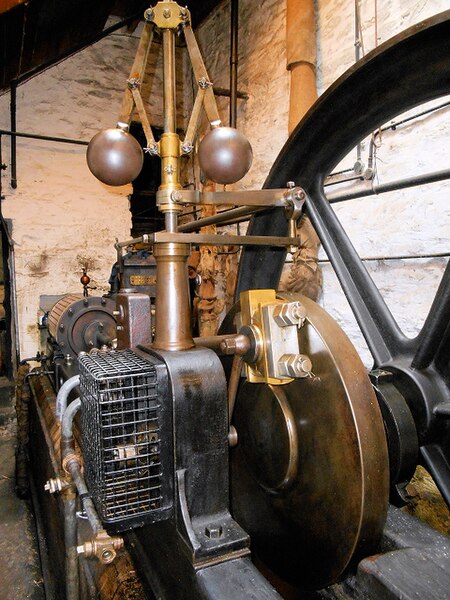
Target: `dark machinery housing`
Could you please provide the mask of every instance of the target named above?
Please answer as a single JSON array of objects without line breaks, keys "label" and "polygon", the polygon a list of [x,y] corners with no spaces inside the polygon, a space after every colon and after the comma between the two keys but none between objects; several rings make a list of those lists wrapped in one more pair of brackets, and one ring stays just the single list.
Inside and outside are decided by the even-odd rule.
[{"label": "dark machinery housing", "polygon": [[[272,169],[258,200],[265,209],[252,217],[248,236],[230,236],[244,247],[239,268],[235,307],[226,318],[217,337],[191,339],[186,262],[190,243],[211,243],[208,237],[180,232],[174,224],[182,201],[195,202],[197,197],[166,181],[157,202],[166,216],[166,231],[121,244],[117,248],[140,245],[152,248],[157,271],[153,325],[150,296],[135,287],[139,284],[155,285],[154,274],[127,272],[127,282],[108,299],[63,298],[49,316],[49,330],[64,357],[69,352],[73,367],[60,379],[53,368],[34,370],[27,379],[32,391],[30,451],[35,502],[46,532],[48,553],[53,567],[47,586],[56,598],[64,581],[66,598],[102,598],[101,583],[115,567],[123,575],[123,556],[132,557],[145,597],[166,599],[387,598],[449,598],[449,540],[393,507],[405,501],[404,488],[420,462],[428,469],[448,504],[450,499],[450,265],[447,269],[421,333],[412,341],[400,331],[323,193],[324,178],[358,141],[393,116],[423,102],[450,93],[450,11],[412,28],[383,45],[342,76],[317,102],[290,137]],[[335,321],[313,301],[298,295],[276,293],[287,249],[293,242],[292,217],[306,210],[332,263],[374,358],[370,379],[356,351]],[[178,22],[160,26],[158,4],[146,17],[161,28],[166,51]],[[173,131],[163,133],[158,151],[167,164],[174,158]],[[183,8],[179,17],[184,24],[187,43],[192,45],[187,13]],[[352,110],[364,97],[365,111]],[[279,192],[291,180],[297,187]],[[140,266],[135,254],[129,268]]]}]

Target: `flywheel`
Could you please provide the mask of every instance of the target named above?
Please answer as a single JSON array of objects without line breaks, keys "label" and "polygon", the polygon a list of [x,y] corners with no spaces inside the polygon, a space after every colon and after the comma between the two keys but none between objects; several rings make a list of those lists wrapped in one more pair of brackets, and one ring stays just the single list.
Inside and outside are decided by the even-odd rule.
[{"label": "flywheel", "polygon": [[379,407],[365,368],[352,344],[337,323],[318,305],[306,297],[283,293],[278,296],[288,301],[300,300],[307,312],[306,322],[298,331],[301,353],[307,354],[312,362],[312,375],[287,384],[274,386],[244,382],[238,393],[233,418],[238,437],[237,446],[231,451],[232,507],[234,517],[250,535],[254,556],[271,572],[285,581],[305,589],[320,589],[338,580],[353,561],[376,551],[386,516],[388,501],[388,457],[384,427]]}]

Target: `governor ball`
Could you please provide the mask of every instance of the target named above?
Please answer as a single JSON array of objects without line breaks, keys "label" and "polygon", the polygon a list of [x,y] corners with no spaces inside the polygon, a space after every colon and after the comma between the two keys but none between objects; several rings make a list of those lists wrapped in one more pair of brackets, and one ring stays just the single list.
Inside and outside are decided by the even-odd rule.
[{"label": "governor ball", "polygon": [[119,186],[127,184],[134,180],[139,174],[143,165],[143,152],[141,147],[137,141],[133,136],[119,128],[110,128],[96,134],[89,143],[86,156],[89,169],[100,181],[108,185],[115,186]]},{"label": "governor ball", "polygon": [[251,145],[245,136],[234,128],[228,127],[220,127],[212,130],[204,137],[199,146],[198,156],[201,169],[208,179],[220,184],[229,184],[234,183],[242,179],[251,167],[252,159],[253,155]]}]

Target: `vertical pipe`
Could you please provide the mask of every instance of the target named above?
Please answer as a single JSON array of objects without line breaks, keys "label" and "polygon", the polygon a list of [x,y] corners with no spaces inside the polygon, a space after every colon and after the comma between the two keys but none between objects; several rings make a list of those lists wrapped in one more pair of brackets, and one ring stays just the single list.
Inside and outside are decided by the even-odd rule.
[{"label": "vertical pipe", "polygon": [[236,128],[237,122],[237,78],[238,56],[238,22],[239,0],[231,0],[230,38],[230,95],[229,118],[229,123],[230,127]]},{"label": "vertical pipe", "polygon": [[[360,31],[361,25],[360,21],[359,4],[359,0],[355,0],[354,8],[355,14],[355,21],[354,25],[355,31],[354,43],[355,49],[355,63],[359,61],[361,57],[361,44]],[[360,141],[356,148],[356,159],[357,163],[361,162],[361,155],[362,147]]]},{"label": "vertical pipe", "polygon": [[316,21],[314,4],[313,0],[287,0],[286,30],[287,48],[287,68],[291,74],[290,83],[289,132],[290,134],[317,98],[316,81]]},{"label": "vertical pipe", "polygon": [[[16,131],[16,113],[17,91],[17,80],[12,80],[10,86],[10,114],[11,132],[14,134]],[[11,141],[10,139],[11,149],[11,180],[10,182],[13,189],[17,189],[17,183],[16,160],[17,156],[16,143],[16,135],[11,135]]]},{"label": "vertical pipe", "polygon": [[175,32],[169,29],[164,29],[162,33],[163,37],[163,90],[164,112],[164,133],[176,133],[176,90],[175,67]]},{"label": "vertical pipe", "polygon": [[66,600],[79,600],[79,584],[78,565],[77,542],[76,502],[76,496],[74,491],[66,492],[67,496],[63,498],[64,514],[64,528],[65,550],[65,568],[66,590]]}]

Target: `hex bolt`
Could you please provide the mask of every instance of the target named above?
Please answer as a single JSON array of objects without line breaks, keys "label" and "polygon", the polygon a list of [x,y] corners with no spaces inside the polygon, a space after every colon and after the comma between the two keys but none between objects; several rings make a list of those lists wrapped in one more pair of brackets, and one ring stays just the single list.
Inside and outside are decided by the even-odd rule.
[{"label": "hex bolt", "polygon": [[276,307],[274,310],[273,316],[275,321],[280,327],[284,327],[294,325],[301,325],[306,317],[306,308],[298,301],[295,302],[283,303]]},{"label": "hex bolt", "polygon": [[209,525],[205,527],[205,534],[208,538],[212,539],[216,539],[222,537],[223,533],[223,530],[221,525]]},{"label": "hex bolt", "polygon": [[301,354],[284,354],[278,362],[278,371],[280,375],[295,378],[303,378],[308,376],[311,374],[312,366],[311,360],[307,355]]}]

